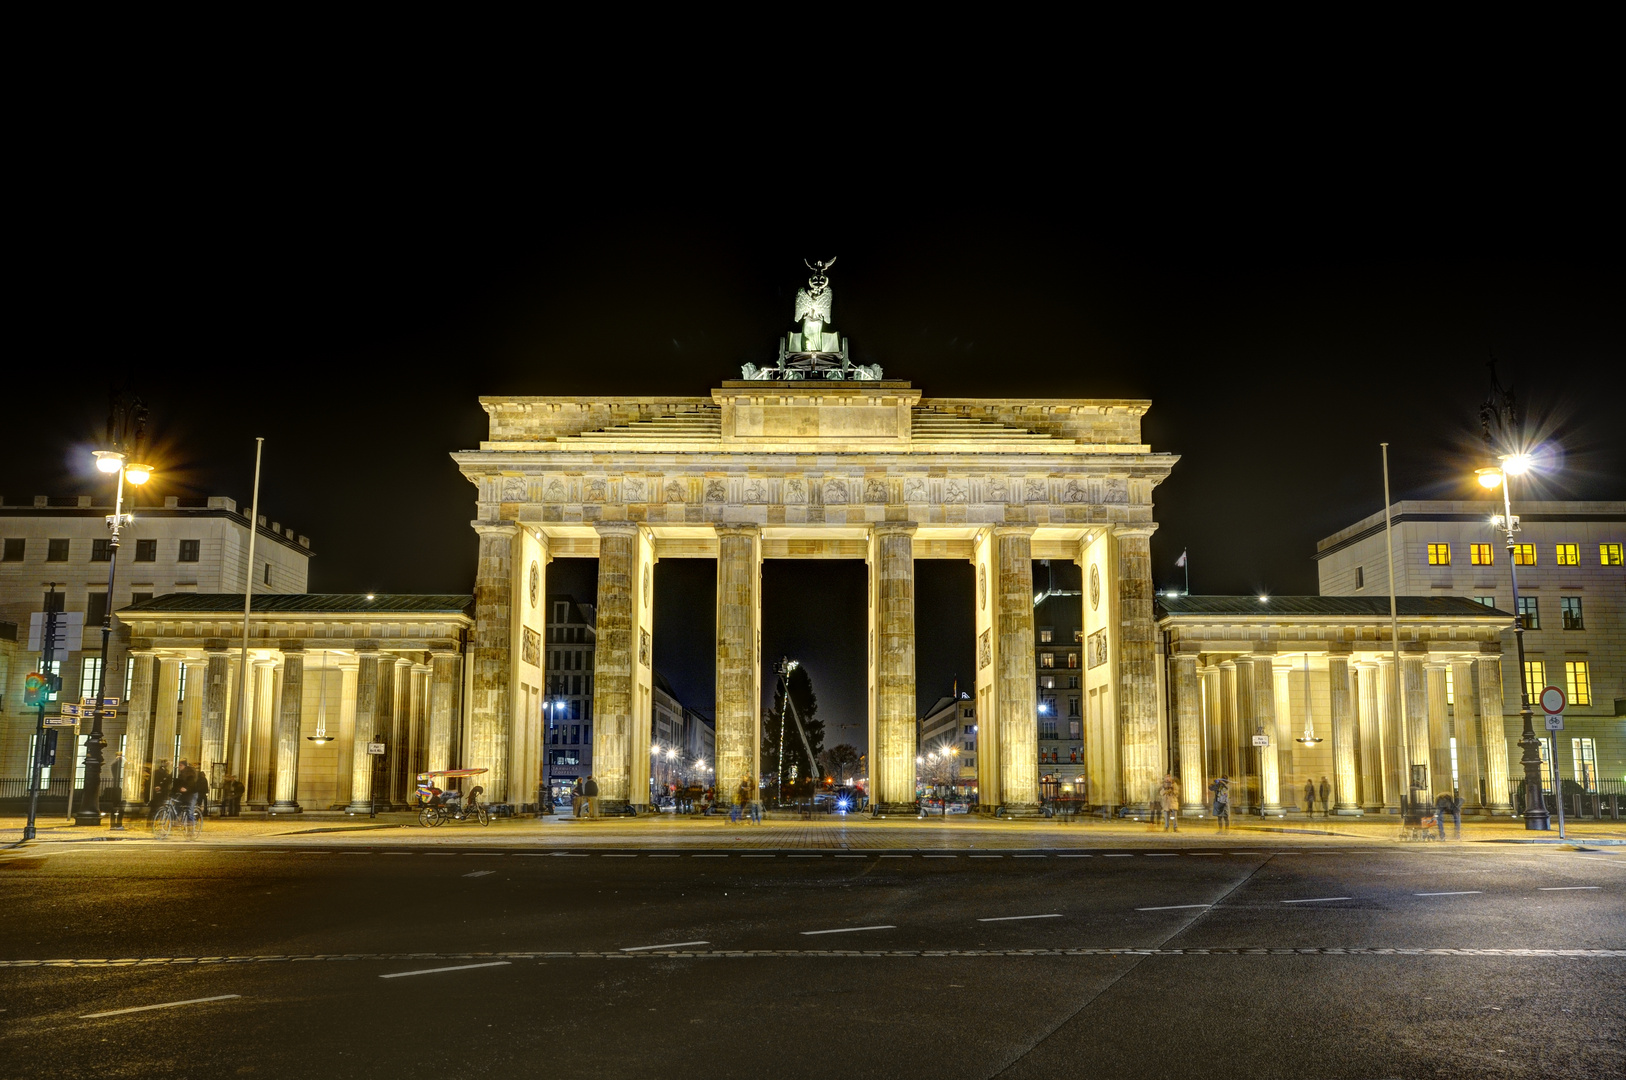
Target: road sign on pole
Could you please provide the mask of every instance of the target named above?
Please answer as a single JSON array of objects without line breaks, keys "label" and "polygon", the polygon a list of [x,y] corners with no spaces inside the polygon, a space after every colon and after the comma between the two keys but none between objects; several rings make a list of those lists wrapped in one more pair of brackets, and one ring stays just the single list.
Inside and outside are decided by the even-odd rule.
[{"label": "road sign on pole", "polygon": [[1252,736],[1252,744],[1257,747],[1267,747],[1270,743],[1269,735],[1260,734],[1256,734]]},{"label": "road sign on pole", "polygon": [[1564,730],[1564,716],[1562,713],[1552,714],[1546,714],[1545,721],[1546,730],[1550,732],[1556,732]]},{"label": "road sign on pole", "polygon": [[1540,696],[1540,703],[1543,711],[1549,714],[1562,715],[1567,704],[1567,698],[1562,688],[1550,684],[1542,690]]}]

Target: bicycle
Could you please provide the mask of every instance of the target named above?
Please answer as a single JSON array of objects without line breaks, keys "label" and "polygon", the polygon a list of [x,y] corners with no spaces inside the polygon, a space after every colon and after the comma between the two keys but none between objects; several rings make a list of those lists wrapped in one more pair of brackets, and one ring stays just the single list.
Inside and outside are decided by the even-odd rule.
[{"label": "bicycle", "polygon": [[196,809],[184,810],[175,798],[170,798],[154,813],[149,823],[149,828],[155,840],[163,841],[168,839],[178,826],[184,838],[188,840],[196,840],[201,835],[202,823],[201,816]]}]

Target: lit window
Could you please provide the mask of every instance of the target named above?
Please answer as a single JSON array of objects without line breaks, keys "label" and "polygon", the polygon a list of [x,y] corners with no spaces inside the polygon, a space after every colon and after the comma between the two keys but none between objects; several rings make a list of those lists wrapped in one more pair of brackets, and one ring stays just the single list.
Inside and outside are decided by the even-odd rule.
[{"label": "lit window", "polygon": [[1568,701],[1570,705],[1582,706],[1591,705],[1590,679],[1587,661],[1567,661],[1564,663]]},{"label": "lit window", "polygon": [[1560,597],[1562,627],[1566,630],[1579,630],[1584,629],[1582,604],[1582,598],[1577,596]]},{"label": "lit window", "polygon": [[1055,684],[1054,677],[1046,676],[1040,679],[1041,687],[1045,689],[1053,689]]},{"label": "lit window", "polygon": [[1070,668],[1078,668],[1078,655],[1075,651],[1068,654],[1067,666]]},{"label": "lit window", "polygon": [[81,661],[81,670],[79,686],[79,694],[80,698],[96,696],[102,661],[100,657],[83,657]]},{"label": "lit window", "polygon": [[1536,548],[1534,544],[1515,544],[1514,549],[1514,559],[1515,565],[1537,565]]},{"label": "lit window", "polygon": [[[39,769],[38,784],[38,790],[45,791],[49,789],[51,766],[42,764]],[[31,773],[33,764],[36,759],[37,734],[31,733],[30,737],[28,766]]]},{"label": "lit window", "polygon": [[1618,543],[1600,544],[1600,555],[1601,565],[1611,565],[1618,566],[1623,565],[1623,545]]},{"label": "lit window", "polygon": [[1529,702],[1534,703],[1538,702],[1540,693],[1545,684],[1543,662],[1539,660],[1526,660],[1524,665],[1525,689],[1526,696]]},{"label": "lit window", "polygon": [[1475,596],[1474,600],[1479,603],[1488,608],[1495,608],[1495,596]]},{"label": "lit window", "polygon": [[1448,705],[1454,705],[1454,678],[1453,669],[1448,666],[1445,671],[1446,695],[1446,701]]},{"label": "lit window", "polygon": [[[42,673],[60,678],[63,661],[59,659],[53,659],[48,665],[42,664],[37,666]],[[53,691],[47,697],[47,701],[53,702],[59,700],[60,692]]]},{"label": "lit window", "polygon": [[1049,628],[1043,628],[1039,631],[1041,643],[1051,643],[1053,639],[1053,631]]},{"label": "lit window", "polygon": [[1586,737],[1571,738],[1575,775],[1575,779],[1586,792],[1594,792],[1598,791],[1598,777],[1594,740]]},{"label": "lit window", "polygon": [[1523,625],[1525,629],[1534,630],[1540,630],[1539,602],[1537,597],[1519,597],[1517,601],[1517,614],[1523,617]]},{"label": "lit window", "polygon": [[1579,544],[1556,544],[1555,559],[1557,565],[1579,566]]},{"label": "lit window", "polygon": [[1488,543],[1472,543],[1470,547],[1471,565],[1494,565],[1494,553],[1492,545]]},{"label": "lit window", "polygon": [[1450,565],[1450,548],[1448,543],[1428,543],[1427,548],[1429,565]]},{"label": "lit window", "polygon": [[1041,667],[1050,668],[1054,668],[1054,654],[1046,652],[1040,655],[1040,663]]}]

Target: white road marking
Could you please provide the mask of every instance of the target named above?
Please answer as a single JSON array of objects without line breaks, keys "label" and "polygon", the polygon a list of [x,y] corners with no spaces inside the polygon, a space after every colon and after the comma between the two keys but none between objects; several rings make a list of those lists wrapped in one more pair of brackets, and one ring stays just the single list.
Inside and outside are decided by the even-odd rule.
[{"label": "white road marking", "polygon": [[229,994],[210,997],[184,1000],[145,1006],[128,1008],[84,1015],[78,1018],[82,1019],[101,1018],[147,1011],[172,1008],[192,1004],[237,999],[241,995],[233,994]]},{"label": "white road marking", "polygon": [[1280,902],[1290,904],[1341,901],[1353,899],[1346,896],[1344,897],[1314,898],[1305,899],[1285,900]]},{"label": "white road marking", "polygon": [[673,949],[690,946],[710,944],[707,940],[686,942],[621,948],[620,952],[634,952]]},{"label": "white road marking", "polygon": [[464,878],[474,878],[491,875],[495,873],[495,871],[487,870],[481,870],[463,874]]},{"label": "white road marking", "polygon": [[511,961],[495,961],[486,963],[456,966],[386,974],[378,976],[382,979],[388,979],[429,974],[486,968],[498,966],[508,966]]},{"label": "white road marking", "polygon": [[1414,896],[1424,897],[1441,896],[1474,895],[1482,894],[1482,891],[1475,890],[1469,891],[1432,892],[1428,893],[1415,893]]},{"label": "white road marking", "polygon": [[1062,914],[1040,914],[1034,915],[980,918],[976,921],[983,922],[1008,921],[1019,921],[1023,920],[1057,918],[1064,917]]},{"label": "white road marking", "polygon": [[1199,908],[1207,908],[1213,905],[1205,904],[1187,904],[1185,905],[1176,905],[1166,906],[1137,908],[1136,911],[1150,911],[1177,910]]},{"label": "white road marking", "polygon": [[1576,886],[1574,887],[1538,887],[1538,891],[1571,891],[1598,890],[1602,888],[1598,886]]},{"label": "white road marking", "polygon": [[551,857],[554,853],[532,852],[522,852],[516,854],[521,857]]},{"label": "white road marking", "polygon": [[895,929],[894,925],[884,925],[855,927],[801,932],[802,936],[810,936],[840,933],[855,932],[888,929]]}]

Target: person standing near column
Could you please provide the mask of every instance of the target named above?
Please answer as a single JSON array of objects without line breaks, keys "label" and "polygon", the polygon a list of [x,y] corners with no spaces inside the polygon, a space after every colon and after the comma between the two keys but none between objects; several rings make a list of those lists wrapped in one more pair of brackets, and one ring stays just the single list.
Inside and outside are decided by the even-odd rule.
[{"label": "person standing near column", "polygon": [[599,816],[599,786],[595,777],[590,772],[583,785],[583,793],[587,807],[587,817],[592,820],[597,820]]},{"label": "person standing near column", "polygon": [[1172,774],[1165,774],[1158,789],[1164,820],[1164,831],[1178,831],[1179,797],[1179,783]]},{"label": "person standing near column", "polygon": [[1217,831],[1226,833],[1230,826],[1230,810],[1229,779],[1227,775],[1222,775],[1211,784],[1210,788],[1214,794],[1212,808],[1213,815],[1216,821]]},{"label": "person standing near column", "polygon": [[1319,788],[1319,794],[1323,807],[1323,813],[1324,817],[1330,817],[1330,800],[1332,792],[1331,786],[1327,777],[1323,776],[1320,781]]},{"label": "person standing near column", "polygon": [[1317,795],[1317,790],[1315,782],[1313,778],[1307,778],[1304,786],[1305,812],[1307,816],[1313,816]]}]

